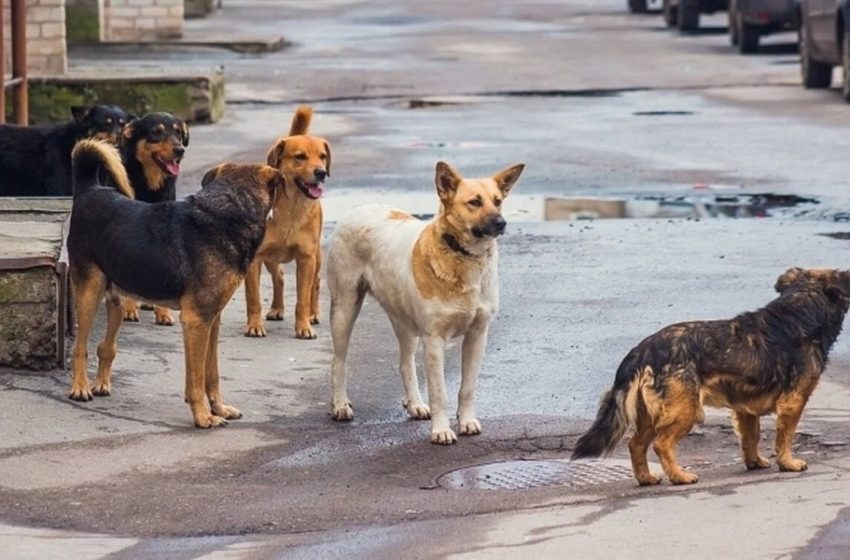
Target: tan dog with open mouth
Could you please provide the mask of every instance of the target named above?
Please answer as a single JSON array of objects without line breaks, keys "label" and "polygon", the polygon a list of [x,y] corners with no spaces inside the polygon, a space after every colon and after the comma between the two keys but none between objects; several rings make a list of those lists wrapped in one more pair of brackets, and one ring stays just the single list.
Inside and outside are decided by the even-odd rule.
[{"label": "tan dog with open mouth", "polygon": [[314,339],[317,335],[311,325],[319,323],[319,274],[322,259],[321,238],[323,223],[322,207],[319,200],[323,193],[323,183],[330,175],[331,155],[329,143],[321,138],[307,135],[313,115],[311,107],[301,106],[294,113],[289,136],[278,140],[268,153],[267,164],[279,170],[285,178],[285,196],[279,197],[262,243],[244,281],[247,306],[247,320],[246,337],[264,337],[266,333],[261,313],[260,278],[262,263],[270,271],[273,282],[273,302],[265,319],[283,321],[284,311],[283,295],[284,285],[282,263],[296,261],[297,300],[295,314],[295,333],[297,338]]},{"label": "tan dog with open mouth", "polygon": [[[482,429],[475,415],[474,392],[480,364],[485,349],[489,324],[498,307],[497,250],[495,238],[504,232],[506,224],[500,206],[523,171],[524,163],[502,170],[489,178],[465,179],[450,165],[440,161],[436,168],[436,189],[442,206],[433,223],[423,222],[404,212],[382,205],[362,206],[338,224],[329,248],[327,274],[331,301],[331,329],[334,351],[332,370],[332,418],[342,421],[351,420],[354,412],[347,396],[345,362],[352,329],[366,294],[371,293],[387,313],[399,342],[400,352],[400,369],[405,391],[403,405],[413,419],[432,419],[431,442],[451,445],[458,439],[449,422],[444,374],[445,343],[451,338],[463,336],[461,384],[458,407],[459,434],[476,435]],[[413,355],[420,337],[424,342],[429,408],[420,394]]]}]

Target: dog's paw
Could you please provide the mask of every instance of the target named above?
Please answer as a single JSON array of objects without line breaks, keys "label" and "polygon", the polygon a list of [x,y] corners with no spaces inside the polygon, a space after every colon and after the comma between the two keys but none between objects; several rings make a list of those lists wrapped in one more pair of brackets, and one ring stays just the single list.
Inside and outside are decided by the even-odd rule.
[{"label": "dog's paw", "polygon": [[463,435],[467,436],[476,435],[480,434],[482,430],[479,422],[474,418],[469,419],[463,419],[459,420],[458,431],[459,435]]},{"label": "dog's paw", "polygon": [[227,420],[233,420],[242,418],[242,413],[236,408],[232,406],[221,404],[212,404],[212,414],[223,418]]},{"label": "dog's paw", "polygon": [[91,391],[94,396],[111,396],[111,383],[107,382],[96,382]]},{"label": "dog's paw", "polygon": [[765,458],[760,456],[754,461],[746,461],[745,464],[747,469],[750,470],[765,469],[770,467],[770,462]]},{"label": "dog's paw", "polygon": [[433,428],[431,432],[430,439],[431,443],[443,445],[450,445],[457,442],[457,437],[454,431],[449,428],[441,429]]},{"label": "dog's paw", "polygon": [[270,311],[266,315],[266,320],[279,321],[284,321],[284,309],[272,309],[268,310]]},{"label": "dog's paw", "polygon": [[160,311],[159,309],[155,309],[155,324],[165,326],[173,326],[174,322],[172,317],[170,313],[166,310]]},{"label": "dog's paw", "polygon": [[85,402],[92,400],[94,396],[90,388],[87,383],[84,385],[76,386],[72,386],[69,396],[70,400]]},{"label": "dog's paw", "polygon": [[316,339],[317,335],[316,331],[308,325],[304,326],[296,327],[295,332],[296,338],[301,339]]},{"label": "dog's paw", "polygon": [[205,429],[215,427],[225,426],[228,422],[225,418],[210,413],[206,413],[195,417],[194,422],[195,427]]},{"label": "dog's paw", "polygon": [[130,307],[125,305],[124,310],[123,320],[131,322],[140,322],[140,309],[136,306]]},{"label": "dog's paw", "polygon": [[245,334],[246,337],[266,337],[266,330],[262,324],[256,325],[249,324],[246,329]]},{"label": "dog's paw", "polygon": [[154,310],[155,308],[155,306],[151,304],[147,303],[142,303],[140,306],[142,310]]},{"label": "dog's paw", "polygon": [[693,484],[698,482],[699,478],[697,474],[681,471],[677,473],[670,477],[671,484],[678,485]]},{"label": "dog's paw", "polygon": [[779,461],[779,467],[781,471],[794,472],[801,472],[807,470],[808,467],[806,461],[798,459],[793,458],[785,461]]},{"label": "dog's paw", "polygon": [[310,318],[310,324],[315,325],[320,324],[320,321],[318,315],[316,314],[317,315],[312,315]]},{"label": "dog's paw", "polygon": [[334,405],[331,415],[333,420],[338,421],[351,421],[353,418],[353,408],[350,402],[347,401],[340,405]]},{"label": "dog's paw", "polygon": [[418,420],[425,420],[430,419],[430,410],[428,406],[422,402],[409,402],[403,401],[403,406],[411,419]]},{"label": "dog's paw", "polygon": [[640,486],[646,486],[657,485],[661,483],[663,477],[651,474],[646,475],[646,476],[638,478],[637,479]]}]

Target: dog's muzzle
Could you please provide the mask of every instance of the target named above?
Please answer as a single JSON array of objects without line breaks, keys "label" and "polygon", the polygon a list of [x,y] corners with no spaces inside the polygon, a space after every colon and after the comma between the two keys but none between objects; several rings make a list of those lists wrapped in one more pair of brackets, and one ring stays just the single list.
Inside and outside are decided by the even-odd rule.
[{"label": "dog's muzzle", "polygon": [[499,214],[495,214],[488,217],[483,224],[475,226],[471,230],[473,235],[478,238],[489,237],[496,237],[504,233],[506,226],[506,220]]}]

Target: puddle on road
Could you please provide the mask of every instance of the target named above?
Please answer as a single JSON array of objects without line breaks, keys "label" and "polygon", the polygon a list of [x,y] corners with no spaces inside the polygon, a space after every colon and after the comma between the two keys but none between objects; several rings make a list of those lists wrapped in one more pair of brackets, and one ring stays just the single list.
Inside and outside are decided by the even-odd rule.
[{"label": "puddle on road", "polygon": [[[734,195],[720,194],[699,194],[664,197],[660,196],[640,196],[613,198],[547,196],[543,195],[525,195],[517,193],[511,196],[503,211],[508,221],[526,222],[609,219],[736,218],[765,218],[798,210],[802,211],[819,202],[815,199],[800,197],[795,195],[759,194]],[[337,221],[356,206],[373,203],[384,204],[402,209],[422,219],[431,219],[439,207],[433,192],[372,192],[336,190],[322,200],[326,221]]]}]

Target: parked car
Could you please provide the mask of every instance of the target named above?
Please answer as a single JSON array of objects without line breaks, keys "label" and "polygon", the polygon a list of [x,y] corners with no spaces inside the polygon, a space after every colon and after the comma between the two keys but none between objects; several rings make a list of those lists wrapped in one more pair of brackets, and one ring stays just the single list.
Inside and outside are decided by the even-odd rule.
[{"label": "parked car", "polygon": [[724,11],[728,9],[728,0],[664,0],[663,5],[663,14],[666,24],[670,27],[676,27],[681,31],[693,31],[699,29],[699,18],[702,13],[712,13],[720,11]]},{"label": "parked car", "polygon": [[729,29],[731,42],[742,53],[754,53],[758,51],[760,38],[771,33],[789,30],[795,30],[799,28],[800,0],[729,0]]},{"label": "parked car", "polygon": [[803,85],[807,88],[827,88],[831,85],[833,66],[843,66],[843,98],[850,103],[850,34],[846,25],[850,18],[850,3],[846,0],[802,0],[799,39],[800,61]]}]

